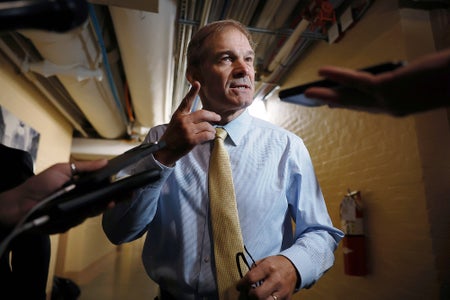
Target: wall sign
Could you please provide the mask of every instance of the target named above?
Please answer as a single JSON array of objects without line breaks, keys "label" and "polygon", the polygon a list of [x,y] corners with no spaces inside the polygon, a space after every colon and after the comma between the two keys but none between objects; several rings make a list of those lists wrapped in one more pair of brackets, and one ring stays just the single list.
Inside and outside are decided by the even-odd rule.
[{"label": "wall sign", "polygon": [[30,153],[32,157],[34,162],[36,162],[37,151],[40,137],[40,133],[18,118],[1,105],[0,107],[0,143],[10,147],[20,149],[26,151]]}]

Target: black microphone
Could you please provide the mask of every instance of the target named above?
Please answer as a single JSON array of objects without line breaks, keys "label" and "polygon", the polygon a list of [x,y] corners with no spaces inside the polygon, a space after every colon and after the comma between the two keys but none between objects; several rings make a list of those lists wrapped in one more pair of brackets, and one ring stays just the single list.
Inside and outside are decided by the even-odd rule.
[{"label": "black microphone", "polygon": [[0,1],[0,31],[6,31],[22,29],[38,29],[59,32],[64,32],[77,27],[84,23],[88,17],[88,5],[86,1],[82,0],[21,0],[17,1]]}]

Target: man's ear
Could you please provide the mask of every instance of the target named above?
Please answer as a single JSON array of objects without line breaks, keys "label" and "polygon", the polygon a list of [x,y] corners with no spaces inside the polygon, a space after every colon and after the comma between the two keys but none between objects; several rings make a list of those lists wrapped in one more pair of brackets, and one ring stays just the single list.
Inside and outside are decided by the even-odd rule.
[{"label": "man's ear", "polygon": [[192,85],[194,82],[195,81],[199,81],[200,79],[197,73],[197,69],[192,67],[188,67],[186,71],[186,77],[190,84]]},{"label": "man's ear", "polygon": [[186,78],[191,85],[193,84],[194,80],[194,79],[191,73],[187,72],[186,73]]}]

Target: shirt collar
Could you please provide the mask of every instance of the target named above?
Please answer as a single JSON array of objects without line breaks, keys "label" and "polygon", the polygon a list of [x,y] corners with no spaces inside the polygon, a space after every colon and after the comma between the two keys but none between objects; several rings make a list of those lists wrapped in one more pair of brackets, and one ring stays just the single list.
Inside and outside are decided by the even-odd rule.
[{"label": "shirt collar", "polygon": [[235,119],[228,123],[224,126],[222,127],[226,130],[231,141],[235,146],[239,145],[242,138],[246,133],[249,129],[251,122],[252,118],[247,109],[244,112]]}]

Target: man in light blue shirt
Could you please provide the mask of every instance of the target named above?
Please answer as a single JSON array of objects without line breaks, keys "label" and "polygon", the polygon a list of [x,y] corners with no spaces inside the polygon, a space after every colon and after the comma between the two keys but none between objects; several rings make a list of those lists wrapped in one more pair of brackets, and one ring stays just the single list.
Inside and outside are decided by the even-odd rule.
[{"label": "man in light blue shirt", "polygon": [[[228,134],[225,143],[230,158],[239,217],[244,245],[257,264],[235,286],[244,294],[260,299],[281,299],[290,297],[298,289],[311,287],[334,262],[334,251],[342,236],[342,232],[333,227],[306,148],[299,137],[283,129],[249,115],[246,108],[252,103],[254,92],[254,54],[251,36],[240,23],[228,20],[212,23],[200,29],[192,39],[188,49],[188,67],[186,75],[192,86],[168,124],[155,127],[148,134],[145,141],[164,141],[168,146],[126,171],[131,174],[150,168],[158,168],[163,172],[160,180],[134,192],[132,198],[118,203],[103,215],[103,228],[109,239],[116,244],[132,241],[147,233],[142,258],[149,276],[160,285],[164,299],[217,299],[212,232],[210,220],[208,189],[208,168],[216,126],[224,127]],[[191,107],[197,93],[202,101],[203,109],[191,113]],[[229,265],[230,269],[238,269],[237,265]]]}]

